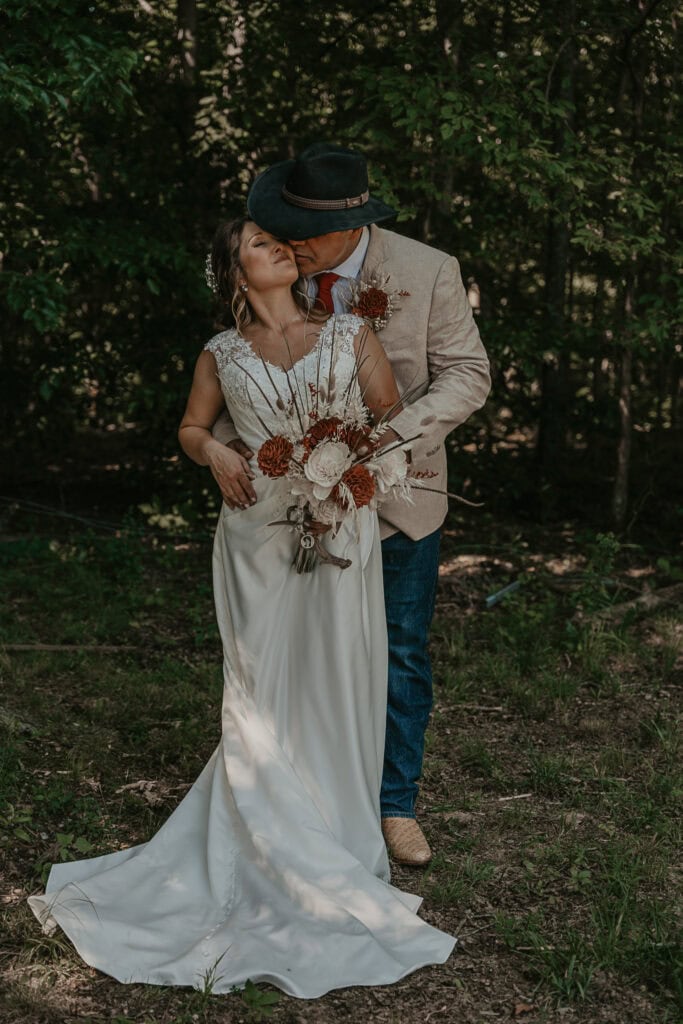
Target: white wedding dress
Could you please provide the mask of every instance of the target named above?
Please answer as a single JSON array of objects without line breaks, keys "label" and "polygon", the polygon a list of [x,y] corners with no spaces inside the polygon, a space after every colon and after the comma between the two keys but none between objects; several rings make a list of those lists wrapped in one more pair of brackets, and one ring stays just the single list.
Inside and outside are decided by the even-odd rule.
[{"label": "white wedding dress", "polygon": [[[197,781],[157,834],[147,843],[99,857],[52,866],[45,894],[31,897],[29,903],[46,930],[61,926],[86,962],[123,982],[202,987],[207,977],[218,994],[251,981],[270,982],[294,996],[312,998],[343,986],[390,984],[425,964],[445,962],[456,940],[422,921],[416,914],[421,899],[392,887],[380,824],[379,801],[385,726],[387,659],[380,548],[376,514],[361,509],[360,529],[345,525],[326,547],[353,562],[346,570],[322,564],[300,577],[291,567],[297,537],[288,526],[274,525],[288,506],[285,482],[256,476],[257,503],[246,511],[222,509],[216,533],[213,560],[216,610],[225,654],[221,742]],[[240,436],[256,451],[266,437],[263,426],[273,416],[259,387],[273,398],[273,388],[308,387],[319,364],[327,375],[332,360],[338,385],[345,386],[355,369],[353,339],[362,322],[351,315],[328,320],[314,349],[285,374],[279,367],[266,369],[235,330],[218,335],[206,346],[215,356],[226,401]]]}]

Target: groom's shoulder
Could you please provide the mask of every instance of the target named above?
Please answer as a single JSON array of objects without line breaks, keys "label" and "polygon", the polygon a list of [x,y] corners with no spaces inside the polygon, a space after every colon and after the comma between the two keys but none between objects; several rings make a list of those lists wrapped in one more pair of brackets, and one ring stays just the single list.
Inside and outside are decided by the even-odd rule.
[{"label": "groom's shoulder", "polygon": [[415,270],[419,269],[429,272],[437,273],[445,261],[450,258],[449,254],[434,247],[392,231],[374,226],[371,236],[371,241],[366,260],[371,259],[377,250],[383,250],[385,259],[389,262],[404,265]]}]

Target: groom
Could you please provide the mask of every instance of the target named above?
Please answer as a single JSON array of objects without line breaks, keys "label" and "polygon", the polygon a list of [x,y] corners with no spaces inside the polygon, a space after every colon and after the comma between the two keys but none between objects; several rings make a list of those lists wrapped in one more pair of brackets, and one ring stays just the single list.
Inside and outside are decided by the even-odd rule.
[{"label": "groom", "polygon": [[[412,393],[408,404],[391,422],[393,437],[405,439],[420,435],[411,445],[412,472],[425,474],[427,486],[445,492],[447,481],[445,437],[484,404],[490,385],[488,361],[465,293],[457,261],[440,251],[376,226],[396,212],[369,194],[366,161],[359,152],[319,142],[294,159],[275,164],[257,178],[248,197],[248,213],[261,228],[291,243],[300,273],[308,279],[309,294],[330,312],[348,312],[352,305],[350,282],[376,283],[383,294],[374,294],[376,313],[392,296],[393,312],[375,327],[392,365],[401,396]],[[380,511],[385,598],[389,641],[388,709],[381,807],[383,831],[390,854],[400,863],[421,867],[431,859],[431,850],[415,818],[415,803],[422,766],[425,733],[432,705],[432,677],[427,644],[437,585],[440,529],[448,509],[444,494],[413,491],[414,505],[395,500],[384,503]],[[214,428],[214,436],[241,451],[233,426],[224,414]],[[247,495],[253,490],[246,470],[234,482]]]}]

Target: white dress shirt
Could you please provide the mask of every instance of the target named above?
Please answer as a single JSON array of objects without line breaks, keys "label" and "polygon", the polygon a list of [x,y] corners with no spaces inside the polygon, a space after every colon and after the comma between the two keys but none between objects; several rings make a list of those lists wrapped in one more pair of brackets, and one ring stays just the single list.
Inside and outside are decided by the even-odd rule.
[{"label": "white dress shirt", "polygon": [[[370,233],[368,227],[364,225],[358,244],[348,258],[337,266],[329,269],[339,275],[339,280],[332,285],[331,294],[335,313],[343,313],[348,312],[351,295],[350,282],[358,279],[365,259],[370,239]],[[307,287],[309,296],[315,299],[318,290],[316,276],[308,278]]]}]

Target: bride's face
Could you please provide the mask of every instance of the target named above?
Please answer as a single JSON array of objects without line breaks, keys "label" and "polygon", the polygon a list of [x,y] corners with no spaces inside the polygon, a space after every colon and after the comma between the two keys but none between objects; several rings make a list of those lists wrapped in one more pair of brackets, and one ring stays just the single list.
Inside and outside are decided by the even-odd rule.
[{"label": "bride's face", "polygon": [[297,280],[298,272],[293,251],[289,244],[262,230],[252,222],[247,222],[243,230],[240,245],[240,260],[246,284],[255,291],[262,291],[284,285],[290,286]]}]

